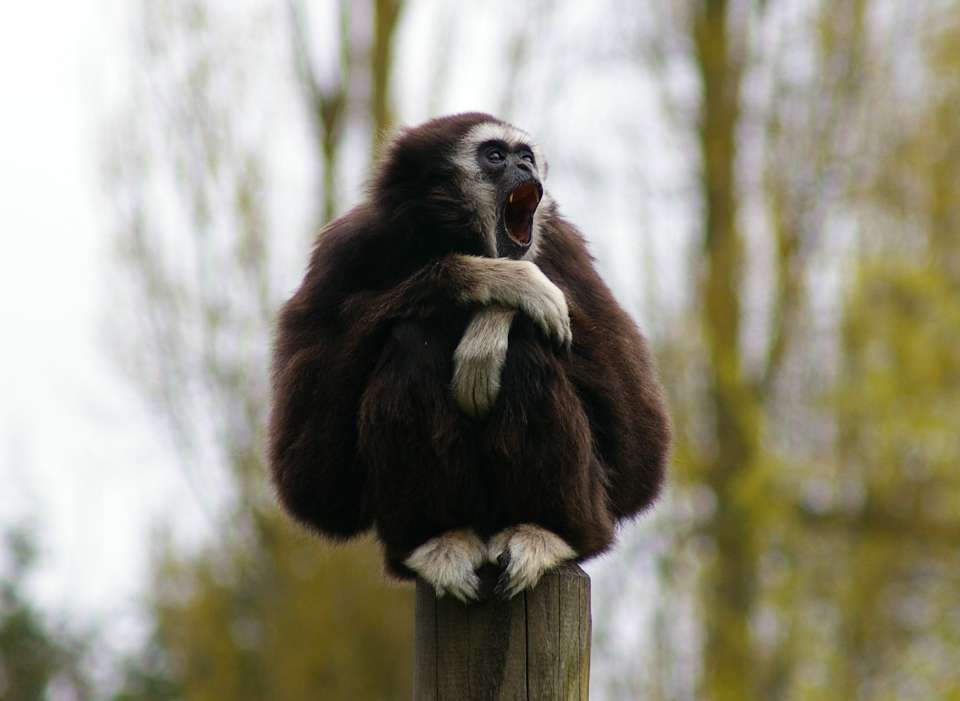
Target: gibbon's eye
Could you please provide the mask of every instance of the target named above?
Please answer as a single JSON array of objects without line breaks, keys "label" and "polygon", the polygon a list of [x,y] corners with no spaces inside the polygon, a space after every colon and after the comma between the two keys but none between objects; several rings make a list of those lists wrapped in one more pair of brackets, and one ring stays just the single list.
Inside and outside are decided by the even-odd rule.
[{"label": "gibbon's eye", "polygon": [[503,151],[498,147],[490,147],[485,153],[486,159],[492,163],[498,164],[503,162],[505,157]]},{"label": "gibbon's eye", "polygon": [[523,160],[532,165],[535,165],[535,159],[532,152],[524,150],[520,155]]}]

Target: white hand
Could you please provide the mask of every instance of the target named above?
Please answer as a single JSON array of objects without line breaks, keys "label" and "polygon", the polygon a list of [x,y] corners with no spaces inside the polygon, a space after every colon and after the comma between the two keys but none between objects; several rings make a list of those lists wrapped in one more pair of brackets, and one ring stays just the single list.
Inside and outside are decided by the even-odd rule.
[{"label": "white hand", "polygon": [[506,358],[510,328],[515,314],[513,310],[497,306],[482,308],[474,315],[454,353],[454,371],[452,383],[452,391],[459,407],[470,416],[478,418],[484,416],[493,405],[499,393],[502,368]]},{"label": "white hand", "polygon": [[553,337],[562,345],[569,346],[572,341],[572,334],[567,303],[563,293],[533,262],[521,261],[526,289],[520,291],[519,297],[516,301],[517,305],[521,309],[542,328],[547,335]]},{"label": "white hand", "polygon": [[472,256],[460,256],[459,260],[464,267],[465,285],[461,292],[463,301],[485,304],[496,303],[522,311],[541,327],[546,334],[565,346],[573,341],[567,302],[563,293],[532,261],[518,261],[506,259],[495,259]]}]

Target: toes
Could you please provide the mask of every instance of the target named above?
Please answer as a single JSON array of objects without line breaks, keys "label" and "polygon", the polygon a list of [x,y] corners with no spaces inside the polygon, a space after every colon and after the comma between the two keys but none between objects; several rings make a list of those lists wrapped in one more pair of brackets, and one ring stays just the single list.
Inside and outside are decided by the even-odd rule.
[{"label": "toes", "polygon": [[434,587],[438,597],[449,594],[464,602],[476,600],[479,592],[480,580],[475,571],[486,559],[487,551],[483,543],[475,533],[467,530],[451,531],[426,542],[413,551],[405,561],[406,565]]},{"label": "toes", "polygon": [[509,599],[522,591],[527,589],[531,589],[537,584],[546,569],[536,563],[525,560],[512,560],[503,573],[507,581],[502,593]]},{"label": "toes", "polygon": [[442,597],[446,592],[463,603],[469,603],[475,601],[479,598],[480,584],[479,576],[472,570],[465,574],[459,581],[449,583],[443,592],[439,591],[437,593],[438,597]]},{"label": "toes", "polygon": [[513,529],[506,529],[493,536],[490,540],[487,547],[487,558],[490,563],[496,565],[500,565],[500,557],[505,555],[509,559],[508,543]]},{"label": "toes", "polygon": [[495,591],[500,597],[511,598],[523,590],[533,588],[539,581],[543,574],[565,561],[575,558],[577,554],[565,541],[555,534],[532,524],[521,524],[496,534],[488,546],[489,559],[499,565],[503,571],[497,584]]},{"label": "toes", "polygon": [[498,598],[504,600],[512,598],[513,594],[509,594],[510,588],[510,578],[505,570],[499,577],[494,588],[494,595]]},{"label": "toes", "polygon": [[527,566],[514,561],[507,554],[505,567],[499,578],[495,590],[495,594],[502,599],[510,599],[527,589],[532,589],[539,581],[544,571],[531,569]]}]

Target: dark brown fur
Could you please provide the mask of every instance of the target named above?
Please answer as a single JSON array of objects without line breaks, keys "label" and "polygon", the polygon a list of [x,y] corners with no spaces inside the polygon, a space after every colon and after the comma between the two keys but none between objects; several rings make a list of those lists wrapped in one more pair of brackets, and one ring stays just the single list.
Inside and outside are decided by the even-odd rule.
[{"label": "dark brown fur", "polygon": [[662,484],[670,430],[661,393],[642,335],[597,274],[580,233],[554,211],[548,211],[536,264],[566,294],[573,332],[572,350],[559,350],[520,312],[513,323],[499,397],[489,414],[481,420],[470,419],[457,408],[450,389],[454,352],[474,308],[456,302],[465,273],[452,254],[482,255],[470,212],[460,202],[448,153],[475,123],[496,120],[486,115],[466,114],[435,120],[400,136],[382,163],[367,201],[331,225],[319,238],[302,285],[280,312],[274,359],[274,390],[270,432],[270,462],[280,499],[295,518],[332,539],[346,539],[373,527],[385,547],[388,569],[400,578],[413,575],[402,563],[416,546],[450,529],[468,527],[485,537],[516,523],[536,523],[562,536],[584,560],[610,546],[617,521],[637,514],[655,498]]}]

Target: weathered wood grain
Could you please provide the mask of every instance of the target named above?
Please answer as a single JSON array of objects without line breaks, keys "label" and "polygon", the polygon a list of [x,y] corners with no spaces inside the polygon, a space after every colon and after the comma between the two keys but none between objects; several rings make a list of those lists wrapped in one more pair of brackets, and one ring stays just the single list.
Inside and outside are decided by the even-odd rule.
[{"label": "weathered wood grain", "polygon": [[[545,575],[536,588],[505,602],[491,596],[479,604],[464,605],[448,597],[437,599],[431,587],[423,582],[417,583],[415,635],[414,700],[423,701],[587,701],[589,691],[590,635],[590,579],[577,565],[568,565]],[[481,572],[485,591],[491,591],[496,572],[492,567]]]}]

